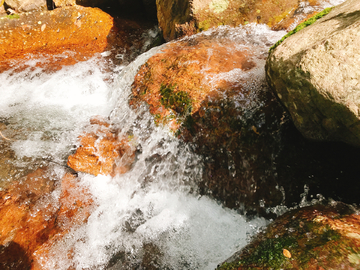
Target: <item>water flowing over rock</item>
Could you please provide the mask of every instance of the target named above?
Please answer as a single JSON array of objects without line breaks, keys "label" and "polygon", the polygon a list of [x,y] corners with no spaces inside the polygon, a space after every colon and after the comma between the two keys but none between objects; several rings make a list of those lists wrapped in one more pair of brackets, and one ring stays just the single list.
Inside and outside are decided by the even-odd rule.
[{"label": "water flowing over rock", "polygon": [[255,23],[266,24],[274,29],[288,29],[293,27],[300,21],[330,5],[334,5],[334,1],[322,0],[300,1],[295,0],[271,1],[256,1],[217,0],[197,0],[193,1],[185,0],[174,0],[170,1],[162,0],[157,0],[157,10],[159,25],[163,32],[164,38],[168,41],[186,35],[191,35],[204,30],[222,25],[237,26],[241,24]]},{"label": "water flowing over rock", "polygon": [[130,169],[135,157],[135,147],[129,142],[128,138],[118,138],[115,132],[111,132],[109,125],[106,121],[99,121],[99,119],[93,118],[90,122],[93,128],[95,124],[98,128],[92,129],[92,133],[86,133],[80,137],[80,145],[75,154],[69,156],[67,165],[76,171],[89,173],[95,175],[101,174],[114,176],[117,174],[125,173]]},{"label": "water flowing over rock", "polygon": [[360,218],[359,211],[353,207],[342,203],[334,203],[334,205],[322,206],[324,205],[316,205],[288,212],[269,225],[265,231],[254,238],[248,246],[236,253],[218,268],[220,270],[245,269],[358,269],[360,265],[360,255],[359,251],[360,237]]},{"label": "water flowing over rock", "polygon": [[356,146],[360,146],[359,83],[360,50],[358,45],[360,41],[359,28],[360,0],[349,0],[333,9],[330,13],[309,26],[284,40],[278,47],[271,52],[267,61],[267,76],[269,82],[279,98],[289,111],[296,126],[307,139],[341,141]]},{"label": "water flowing over rock", "polygon": [[[0,32],[2,37],[0,41],[0,64],[1,70],[11,68],[13,60],[26,59],[31,54],[40,57],[43,55],[55,57],[52,62],[62,62],[57,64],[61,69],[61,64],[73,64],[78,61],[88,59],[96,53],[104,51],[108,44],[108,36],[113,26],[113,20],[111,16],[100,10],[95,8],[87,8],[79,6],[59,8],[52,11],[40,11],[20,14],[17,18],[3,18],[0,21]],[[72,51],[69,57],[57,57],[55,56],[67,51]]]},{"label": "water flowing over rock", "polygon": [[[304,196],[304,186],[309,187],[313,196],[321,192],[324,196],[339,197],[335,193],[346,187],[353,187],[357,172],[344,168],[351,164],[357,167],[351,160],[357,156],[356,151],[342,146],[330,145],[318,145],[307,142],[295,131],[285,111],[272,94],[265,81],[265,73],[263,67],[271,41],[271,35],[277,33],[254,25],[250,25],[236,29],[225,27],[167,44],[140,68],[132,86],[133,96],[130,102],[134,108],[138,108],[143,100],[147,103],[156,123],[168,126],[175,134],[187,142],[193,143],[197,152],[204,158],[204,177],[200,184],[201,191],[218,199],[229,207],[241,208],[243,205],[247,211],[254,210],[263,214],[266,207],[272,207],[282,204],[290,206]],[[349,184],[343,185],[337,180],[341,171],[347,171],[347,176],[339,176]],[[345,152],[346,162],[338,156]],[[352,198],[358,196],[354,192]]]}]

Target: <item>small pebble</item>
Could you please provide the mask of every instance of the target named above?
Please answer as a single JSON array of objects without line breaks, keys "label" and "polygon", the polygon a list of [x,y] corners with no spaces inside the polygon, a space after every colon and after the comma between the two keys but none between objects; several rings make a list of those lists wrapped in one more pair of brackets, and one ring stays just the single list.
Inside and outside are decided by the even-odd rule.
[{"label": "small pebble", "polygon": [[41,24],[43,23],[40,21],[38,21],[39,26]]}]

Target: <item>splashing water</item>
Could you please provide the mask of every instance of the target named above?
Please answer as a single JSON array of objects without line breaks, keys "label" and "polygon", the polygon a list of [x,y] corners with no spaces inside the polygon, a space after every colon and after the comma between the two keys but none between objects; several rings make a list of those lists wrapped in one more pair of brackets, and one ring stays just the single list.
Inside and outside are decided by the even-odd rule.
[{"label": "splashing water", "polygon": [[[96,206],[86,224],[76,227],[52,247],[47,258],[39,258],[39,262],[46,269],[129,269],[152,267],[156,269],[212,269],[237,250],[246,245],[248,238],[269,222],[264,219],[258,218],[249,222],[235,211],[226,209],[206,196],[199,196],[197,184],[202,178],[203,160],[193,152],[192,147],[173,137],[170,131],[163,127],[156,126],[147,106],[143,105],[135,111],[128,106],[131,84],[138,69],[146,60],[162,48],[158,47],[143,54],[126,67],[119,67],[116,73],[107,73],[100,56],[50,74],[45,73],[34,65],[16,74],[11,70],[0,74],[2,84],[0,104],[0,121],[5,123],[6,128],[2,133],[13,140],[9,147],[17,155],[13,163],[19,167],[29,166],[29,158],[33,162],[48,160],[61,165],[53,165],[54,170],[61,176],[65,171],[64,165],[67,157],[74,149],[78,137],[88,123],[90,117],[96,115],[109,116],[113,125],[123,135],[133,137],[137,150],[136,162],[130,172],[114,177],[79,174],[80,184],[90,190]],[[232,35],[235,39],[240,37],[247,42],[252,44],[263,43],[269,47],[282,36],[283,32],[272,32],[264,26],[249,25],[235,29],[223,28],[222,34]],[[211,30],[203,35],[213,35],[215,30]],[[115,75],[118,79],[112,80]]]}]

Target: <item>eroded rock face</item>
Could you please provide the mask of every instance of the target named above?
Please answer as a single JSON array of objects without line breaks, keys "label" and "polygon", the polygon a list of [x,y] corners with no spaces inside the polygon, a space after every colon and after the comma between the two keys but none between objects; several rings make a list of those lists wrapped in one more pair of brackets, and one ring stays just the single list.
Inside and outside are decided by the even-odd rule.
[{"label": "eroded rock face", "polygon": [[338,202],[335,206],[330,206],[316,205],[292,211],[280,216],[276,221],[269,225],[265,232],[261,233],[246,247],[235,254],[217,269],[302,269],[358,269],[360,265],[360,216],[358,211],[352,207]]},{"label": "eroded rock face", "polygon": [[289,37],[268,56],[266,72],[269,82],[279,98],[289,111],[296,126],[307,139],[341,141],[359,147],[360,143],[359,99],[360,49],[358,45],[360,41],[359,28],[360,0],[349,0],[332,10],[329,14],[297,33]]},{"label": "eroded rock face", "polygon": [[101,174],[113,176],[117,174],[121,174],[127,172],[131,167],[135,159],[135,147],[131,144],[127,138],[121,138],[117,136],[115,132],[111,132],[109,125],[106,121],[93,118],[90,125],[98,127],[95,131],[80,136],[80,145],[75,154],[68,157],[68,166],[75,170],[75,171],[89,173],[95,175]]},{"label": "eroded rock face", "polygon": [[[52,11],[40,11],[20,14],[18,18],[11,19],[7,18],[0,19],[0,34],[2,38],[0,40],[0,71],[9,68],[12,64],[13,60],[27,59],[30,54],[38,57],[45,56],[54,56],[51,62],[56,62],[59,69],[62,65],[71,64],[88,59],[98,52],[104,51],[108,44],[108,36],[113,26],[113,21],[112,17],[99,9],[95,8],[87,8],[79,6],[59,8]],[[73,51],[66,57],[55,57],[67,51]]]},{"label": "eroded rock face", "polygon": [[325,0],[296,1],[298,0],[270,1],[260,1],[256,0],[252,1],[222,0],[196,0],[192,1],[186,0],[174,0],[170,1],[162,0],[157,0],[157,13],[159,24],[162,30],[165,39],[170,40],[187,35],[191,35],[204,30],[221,25],[237,26],[241,24],[256,23],[266,24],[274,29],[289,29],[305,18],[323,9],[324,4],[329,2]]}]

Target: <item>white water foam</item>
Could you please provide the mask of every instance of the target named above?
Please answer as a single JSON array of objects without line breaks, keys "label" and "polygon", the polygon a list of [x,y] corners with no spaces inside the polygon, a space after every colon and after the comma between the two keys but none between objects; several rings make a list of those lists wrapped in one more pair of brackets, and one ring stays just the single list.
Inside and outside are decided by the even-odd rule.
[{"label": "white water foam", "polygon": [[[51,248],[48,258],[37,258],[45,269],[125,269],[146,268],[145,264],[156,269],[212,269],[246,244],[249,237],[268,222],[264,219],[258,218],[249,222],[235,211],[224,208],[206,196],[199,196],[196,185],[202,178],[203,160],[193,152],[191,147],[173,137],[169,130],[156,126],[145,104],[136,111],[129,108],[128,101],[131,83],[140,65],[161,48],[155,48],[139,57],[131,64],[121,70],[118,80],[113,84],[107,79],[113,75],[102,72],[102,64],[95,59],[64,68],[52,74],[44,74],[40,69],[28,70],[12,75],[10,71],[0,74],[3,95],[0,101],[0,118],[8,121],[8,129],[19,130],[24,134],[14,134],[15,142],[11,145],[19,158],[26,156],[50,158],[63,162],[91,116],[96,115],[110,116],[111,121],[121,134],[133,136],[138,151],[135,164],[129,172],[113,178],[101,175],[96,177],[85,174],[79,174],[81,184],[90,190],[96,206],[87,223],[74,229]],[[264,35],[271,33],[265,26],[251,26],[226,31],[232,35],[244,38],[251,42],[273,43],[277,38],[270,39]],[[57,174],[62,174],[61,169],[57,168]],[[283,33],[277,33],[273,35],[281,37]],[[203,34],[215,34],[211,31]],[[249,33],[253,34],[253,40]]]},{"label": "white water foam", "polygon": [[113,107],[117,98],[113,97],[107,79],[108,75],[101,72],[102,67],[99,61],[95,59],[86,62],[82,62],[70,67],[66,67],[55,73],[47,74],[40,68],[29,68],[16,74],[10,70],[0,74],[1,85],[0,114],[0,119],[8,123],[6,132],[10,132],[9,136],[16,141],[11,145],[18,158],[25,157],[50,157],[56,160],[67,154],[70,147],[75,141],[82,127],[88,123],[90,116],[99,115],[107,116]]},{"label": "white water foam", "polygon": [[[43,73],[40,68],[30,69],[14,74],[10,71],[0,74],[2,82],[2,98],[0,102],[0,118],[7,123],[7,135],[16,140],[11,146],[19,160],[24,157],[51,159],[64,164],[68,155],[92,115],[111,116],[111,120],[122,134],[132,135],[138,149],[137,159],[133,168],[127,173],[114,178],[103,176],[96,177],[80,173],[81,184],[89,188],[97,206],[86,224],[75,228],[65,237],[51,248],[49,258],[37,258],[45,269],[67,269],[71,267],[78,269],[133,269],[139,266],[149,257],[154,261],[149,263],[157,268],[176,269],[212,269],[234,252],[247,243],[247,238],[259,228],[267,223],[263,218],[248,222],[233,210],[226,209],[207,197],[199,197],[196,183],[202,179],[202,160],[194,154],[191,147],[174,138],[170,131],[156,126],[145,105],[136,111],[129,108],[128,101],[130,86],[139,66],[160,49],[156,48],[140,57],[126,68],[122,69],[118,81],[112,84],[108,78],[113,75],[102,72],[102,63],[95,59],[68,67],[51,74]],[[63,175],[63,170],[57,166],[57,175]],[[67,256],[72,249],[75,253],[71,259]],[[58,188],[53,197],[59,197]]]}]

